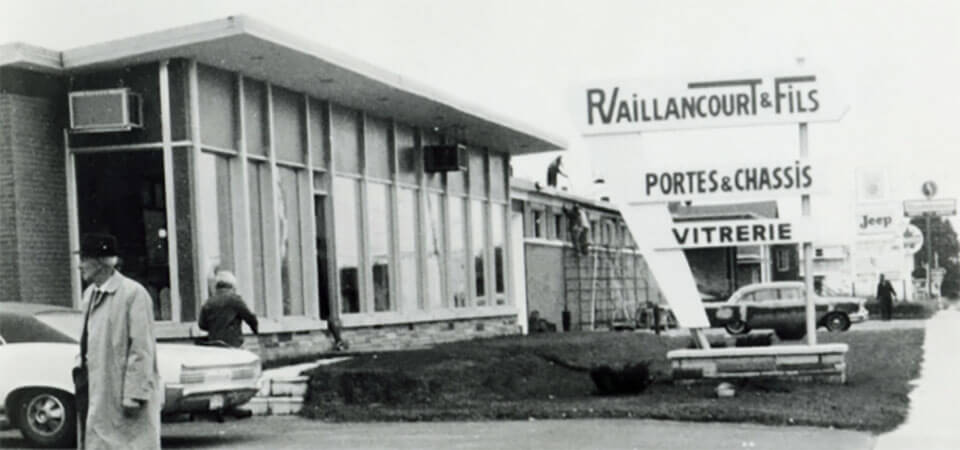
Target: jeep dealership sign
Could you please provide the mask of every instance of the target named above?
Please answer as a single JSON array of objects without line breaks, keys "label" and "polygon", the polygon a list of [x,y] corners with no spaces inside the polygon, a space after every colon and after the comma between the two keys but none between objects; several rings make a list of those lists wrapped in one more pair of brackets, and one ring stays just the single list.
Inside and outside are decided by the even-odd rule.
[{"label": "jeep dealership sign", "polygon": [[841,103],[838,91],[815,73],[793,70],[766,76],[753,76],[733,78],[681,79],[662,81],[624,80],[590,84],[578,88],[574,107],[577,123],[582,133],[588,135],[680,129],[826,121],[839,120],[846,111],[846,106]]}]

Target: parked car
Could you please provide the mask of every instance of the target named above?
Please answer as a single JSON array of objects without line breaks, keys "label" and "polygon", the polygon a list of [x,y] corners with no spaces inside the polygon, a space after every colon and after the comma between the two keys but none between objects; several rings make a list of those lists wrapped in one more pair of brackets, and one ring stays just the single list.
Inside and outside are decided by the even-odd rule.
[{"label": "parked car", "polygon": [[[83,312],[58,306],[9,302],[0,302],[0,403],[0,423],[5,422],[21,431],[25,439],[38,446],[56,447],[69,446],[76,440],[76,420],[71,373],[79,358],[79,340],[83,323]],[[191,413],[220,414],[247,402],[255,395],[262,368],[260,359],[256,354],[240,349],[157,343],[158,367],[165,391],[162,414]]]},{"label": "parked car", "polygon": [[[727,301],[719,303],[706,303],[705,307],[711,326],[725,328],[729,334],[744,334],[753,329],[764,328],[773,329],[780,339],[798,339],[806,336],[806,307],[804,283],[797,281],[750,284],[735,291]],[[868,315],[864,299],[847,296],[825,296],[815,295],[816,325],[834,332],[845,331],[854,323],[866,320]]]}]

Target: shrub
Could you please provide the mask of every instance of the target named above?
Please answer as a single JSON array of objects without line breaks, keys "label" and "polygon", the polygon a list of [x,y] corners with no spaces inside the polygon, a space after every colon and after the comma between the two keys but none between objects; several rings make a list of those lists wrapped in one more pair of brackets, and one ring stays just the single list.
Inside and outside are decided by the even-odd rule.
[{"label": "shrub", "polygon": [[648,362],[641,362],[633,365],[627,365],[618,370],[606,365],[604,365],[591,369],[590,375],[597,389],[597,394],[602,395],[633,394],[637,394],[644,391],[651,381]]},{"label": "shrub", "polygon": [[[892,318],[897,319],[926,319],[932,316],[938,309],[937,301],[915,301],[911,302],[895,301],[893,302]],[[876,300],[870,300],[866,302],[866,307],[869,312],[871,318],[878,319],[882,317],[880,303]]]}]

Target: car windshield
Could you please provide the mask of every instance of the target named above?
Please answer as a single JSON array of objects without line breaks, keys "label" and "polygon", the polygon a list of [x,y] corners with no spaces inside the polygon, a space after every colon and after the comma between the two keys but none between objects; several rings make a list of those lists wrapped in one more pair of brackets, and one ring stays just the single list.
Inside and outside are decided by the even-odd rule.
[{"label": "car windshield", "polygon": [[823,284],[821,287],[821,291],[820,295],[825,296],[832,296],[836,297],[847,296],[851,296],[850,290],[843,290],[834,286]]},{"label": "car windshield", "polygon": [[83,314],[78,311],[59,311],[55,312],[46,312],[34,315],[37,319],[69,337],[75,340],[79,341],[82,332],[83,320]]}]

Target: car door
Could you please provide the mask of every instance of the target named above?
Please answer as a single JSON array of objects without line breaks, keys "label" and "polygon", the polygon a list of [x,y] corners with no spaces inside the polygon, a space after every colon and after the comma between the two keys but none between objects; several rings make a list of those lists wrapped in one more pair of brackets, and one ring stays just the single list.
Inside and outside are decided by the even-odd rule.
[{"label": "car door", "polygon": [[780,289],[780,294],[779,307],[776,316],[777,323],[781,325],[788,325],[792,327],[801,326],[805,325],[805,296],[803,288],[799,287],[787,287]]},{"label": "car door", "polygon": [[776,322],[777,308],[778,310],[779,288],[762,288],[754,291],[752,301],[747,303],[747,321],[750,327],[754,329],[763,328],[771,328]]}]

